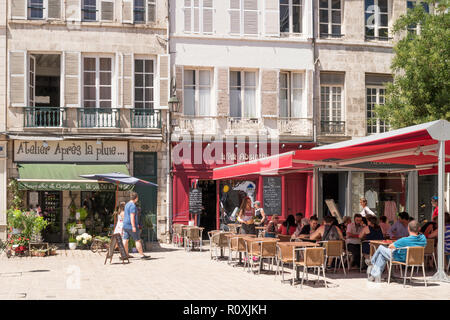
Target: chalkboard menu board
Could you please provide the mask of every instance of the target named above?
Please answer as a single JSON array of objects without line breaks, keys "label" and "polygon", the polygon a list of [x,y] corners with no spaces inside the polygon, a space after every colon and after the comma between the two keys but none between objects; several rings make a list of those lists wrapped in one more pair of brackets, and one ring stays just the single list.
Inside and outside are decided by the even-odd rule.
[{"label": "chalkboard menu board", "polygon": [[110,243],[104,263],[104,265],[109,258],[111,263],[116,245],[117,245],[119,249],[119,253],[122,261],[124,264],[126,259],[127,260],[129,264],[129,260],[123,244],[121,235],[119,234],[112,234]]},{"label": "chalkboard menu board", "polygon": [[191,190],[190,188],[189,199],[189,212],[192,214],[200,214],[202,211],[202,206],[203,208],[202,201],[202,189],[200,188],[192,188]]},{"label": "chalkboard menu board", "polygon": [[263,191],[264,207],[263,207],[265,214],[270,215],[276,214],[281,215],[281,200],[282,196],[281,187],[281,177],[263,177]]}]

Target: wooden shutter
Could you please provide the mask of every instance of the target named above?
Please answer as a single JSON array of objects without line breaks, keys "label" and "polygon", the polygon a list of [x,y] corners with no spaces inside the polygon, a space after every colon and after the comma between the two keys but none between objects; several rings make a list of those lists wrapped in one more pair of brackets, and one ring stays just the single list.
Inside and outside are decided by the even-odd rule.
[{"label": "wooden shutter", "polygon": [[265,0],[264,5],[265,3],[264,12],[264,26],[263,31],[264,29],[264,35],[269,36],[275,36],[280,37],[280,24],[279,26],[280,19],[279,14],[280,16],[279,9],[279,0]]},{"label": "wooden shutter", "polygon": [[48,0],[48,19],[61,19],[61,1],[63,0]]},{"label": "wooden shutter", "polygon": [[164,108],[168,107],[168,102],[170,91],[169,79],[170,71],[170,55],[158,55],[158,64],[159,86],[159,107]]},{"label": "wooden shutter", "polygon": [[114,19],[114,2],[110,0],[111,1],[101,1],[101,20],[104,21],[113,21]]},{"label": "wooden shutter", "polygon": [[117,90],[116,97],[117,105],[118,109],[123,107],[123,57],[122,53],[116,52],[115,56],[115,60],[116,64],[115,67],[117,78]]},{"label": "wooden shutter", "polygon": [[229,11],[230,17],[230,33],[233,34],[241,34],[241,8],[240,1],[242,0],[229,0],[230,2],[230,7]]},{"label": "wooden shutter", "polygon": [[152,23],[156,22],[156,1],[154,0],[147,0],[147,23]]},{"label": "wooden shutter", "polygon": [[216,93],[217,101],[217,115],[220,116],[225,116],[225,117],[229,116],[229,68],[217,68],[215,73],[217,76],[216,80],[217,86],[217,95]]},{"label": "wooden shutter", "polygon": [[80,73],[81,65],[81,54],[78,52],[64,52],[64,77],[65,81],[64,90],[64,99],[66,107],[80,107],[80,93],[81,83],[80,81],[81,77]]},{"label": "wooden shutter", "polygon": [[123,89],[122,87],[123,97],[123,107],[128,108],[133,108],[133,71],[134,59],[133,54],[123,54],[122,73],[123,71],[122,81]]},{"label": "wooden shutter", "polygon": [[257,35],[258,33],[258,1],[256,0],[244,0],[243,17],[243,21],[244,29],[243,31],[245,35]]},{"label": "wooden shutter", "polygon": [[213,4],[213,0],[203,0],[203,5],[202,12],[203,16],[202,23],[203,33],[213,33],[213,14],[214,9]]},{"label": "wooden shutter", "polygon": [[133,23],[133,0],[123,0],[122,7],[122,23]]},{"label": "wooden shutter", "polygon": [[183,70],[184,70],[183,66],[176,65],[175,68],[176,73],[175,74],[175,80],[176,94],[180,102],[181,107],[180,110],[182,113],[183,111]]},{"label": "wooden shutter", "polygon": [[261,96],[262,116],[274,116],[278,115],[278,70],[270,69],[263,69],[261,72]]},{"label": "wooden shutter", "polygon": [[66,14],[66,20],[69,21],[80,21],[81,19],[81,0],[66,0],[66,6],[65,10]]},{"label": "wooden shutter", "polygon": [[11,19],[27,19],[27,0],[12,0],[10,1],[11,7]]},{"label": "wooden shutter", "polygon": [[26,106],[27,102],[26,95],[27,90],[26,89],[27,85],[26,84],[26,51],[9,51],[9,64],[10,82],[9,86],[10,94],[10,102],[11,106],[16,107],[22,107]]},{"label": "wooden shutter", "polygon": [[192,0],[184,0],[184,9],[183,7],[184,15],[184,32],[191,32],[192,30],[192,16],[191,1],[194,1]]}]

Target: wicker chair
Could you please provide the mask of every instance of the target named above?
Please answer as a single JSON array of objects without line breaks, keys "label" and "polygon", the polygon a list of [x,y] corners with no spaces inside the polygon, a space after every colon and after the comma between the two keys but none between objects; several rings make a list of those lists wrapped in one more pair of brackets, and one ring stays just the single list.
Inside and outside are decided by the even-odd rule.
[{"label": "wicker chair", "polygon": [[180,243],[183,241],[182,234],[182,227],[185,225],[181,224],[173,224],[172,229],[173,227],[173,237],[172,242],[175,246],[180,247]]},{"label": "wicker chair", "polygon": [[204,229],[205,228],[193,227],[192,228],[188,228],[184,229],[185,237],[185,249],[189,250],[192,244],[192,248],[194,247],[195,243],[199,243],[199,250],[202,251],[202,233]]},{"label": "wicker chair", "polygon": [[[340,265],[341,263],[345,276],[346,274],[344,262],[345,251],[344,248],[344,244],[342,240],[334,240],[332,241],[323,241],[323,246],[325,249],[325,253],[326,255],[325,260],[325,264],[327,264],[328,260],[328,258],[335,258],[340,260]],[[334,273],[336,273],[337,265],[337,263],[335,263]],[[348,263],[348,255],[347,257],[347,265]]]},{"label": "wicker chair", "polygon": [[[389,265],[388,284],[390,283],[391,273],[391,269],[393,265],[399,265],[401,271],[402,266],[405,266],[404,281],[403,286],[405,287],[406,283],[408,267],[412,267],[410,281],[411,283],[414,267],[422,267],[425,286],[427,286],[425,270],[424,263],[424,257],[425,247],[405,247],[403,248],[397,248],[392,250],[391,260],[390,258]],[[394,252],[398,250],[403,250],[407,249],[406,260],[407,261],[403,262],[393,260]]]},{"label": "wicker chair", "polygon": [[210,241],[210,259],[213,259],[213,255],[212,252],[214,248],[215,253],[215,257],[217,257],[217,247],[219,240],[219,234],[222,232],[219,230],[212,230],[207,233]]},{"label": "wicker chair", "polygon": [[272,270],[273,263],[277,253],[277,241],[261,241],[251,242],[250,249],[248,254],[249,266],[251,262],[251,268],[253,271],[254,263],[253,257],[258,257],[259,259],[258,274],[260,274],[262,263],[263,265],[263,259],[271,259],[270,268]]},{"label": "wicker chair", "polygon": [[434,264],[435,268],[437,266],[435,254],[435,239],[427,239],[427,244],[425,248],[424,255],[426,258],[431,257],[432,257]]},{"label": "wicker chair", "polygon": [[229,259],[228,263],[229,265],[232,261],[233,260],[232,253],[234,252],[237,254],[247,253],[246,243],[244,239],[242,237],[236,236],[237,237],[233,237],[229,238]]},{"label": "wicker chair", "polygon": [[379,246],[379,244],[372,243],[368,240],[363,240],[360,247],[360,272],[362,272],[362,267],[365,260],[365,258],[363,252],[363,245],[364,243],[368,243],[370,247],[369,256],[369,258],[370,260],[378,248]]},{"label": "wicker chair", "polygon": [[[325,248],[320,247],[318,248],[294,248],[294,255],[296,251],[304,251],[303,256],[303,261],[294,260],[294,274],[296,274],[298,267],[303,267],[301,286],[302,289],[303,285],[305,273],[306,270],[306,276],[308,276],[307,269],[311,267],[314,268],[318,268],[318,281],[320,278],[320,269],[322,269],[323,273],[325,287],[327,288],[327,284],[325,274]],[[294,283],[294,277],[291,282]]]},{"label": "wicker chair", "polygon": [[280,238],[280,242],[290,242],[291,240],[291,235],[284,235],[278,234],[277,236],[279,240]]},{"label": "wicker chair", "polygon": [[281,263],[282,282],[285,281],[284,276],[284,264],[292,264],[294,260],[294,252],[293,247],[284,245],[280,246],[277,243],[277,250],[276,261],[277,267],[275,275],[276,280],[276,276],[279,272],[279,267]]}]

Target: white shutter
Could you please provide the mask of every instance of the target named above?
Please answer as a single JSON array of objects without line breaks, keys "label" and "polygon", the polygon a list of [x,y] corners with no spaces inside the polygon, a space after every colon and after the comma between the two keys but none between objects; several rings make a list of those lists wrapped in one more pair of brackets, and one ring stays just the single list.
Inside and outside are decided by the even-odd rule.
[{"label": "white shutter", "polygon": [[200,0],[192,0],[193,2],[193,32],[195,33],[199,33],[200,31]]},{"label": "white shutter", "polygon": [[47,0],[48,2],[47,7],[48,5],[47,14],[48,19],[61,19],[62,0]]},{"label": "white shutter", "polygon": [[194,1],[192,0],[184,0],[184,9],[183,7],[184,15],[184,32],[186,32],[188,33],[192,31],[192,16],[191,1]]},{"label": "white shutter", "polygon": [[243,21],[244,29],[243,31],[244,35],[257,35],[258,33],[258,1],[256,0],[244,0],[243,17]]},{"label": "white shutter", "polygon": [[115,56],[115,69],[114,80],[116,88],[117,88],[116,93],[116,104],[117,108],[122,108],[123,106],[122,91],[122,83],[123,78],[122,65],[122,54],[116,51]]},{"label": "white shutter", "polygon": [[230,2],[230,7],[229,11],[230,19],[229,24],[230,22],[230,34],[236,34],[240,35],[241,33],[241,3],[240,5],[241,0],[229,0]]},{"label": "white shutter", "polygon": [[147,23],[152,23],[156,22],[156,13],[157,15],[156,6],[156,1],[154,0],[147,0]]},{"label": "white shutter", "polygon": [[265,0],[264,5],[265,3],[264,12],[264,26],[263,31],[264,29],[264,35],[269,36],[275,36],[280,37],[280,24],[279,26],[280,21],[279,14],[280,16],[279,9],[279,0]]},{"label": "white shutter", "polygon": [[81,74],[80,76],[81,68],[81,52],[64,52],[64,81],[65,79],[64,88],[64,99],[66,107],[80,107],[80,102]]},{"label": "white shutter", "polygon": [[122,73],[122,77],[123,107],[128,108],[132,108],[134,104],[133,101],[133,72],[134,58],[133,54],[123,54]]},{"label": "white shutter", "polygon": [[133,0],[123,0],[122,7],[122,23],[133,23]]},{"label": "white shutter", "polygon": [[12,0],[10,1],[11,7],[11,19],[27,19],[27,0]]},{"label": "white shutter", "polygon": [[213,12],[214,8],[213,4],[213,0],[203,0],[202,17],[202,32],[205,33],[209,34],[213,33]]},{"label": "white shutter", "polygon": [[27,103],[26,93],[27,91],[26,70],[27,72],[26,63],[26,51],[9,51],[9,67],[10,79],[9,83],[10,101],[10,105],[14,107],[25,107]]},{"label": "white shutter", "polygon": [[66,6],[65,10],[66,14],[66,20],[69,21],[81,21],[81,0],[66,0]]},{"label": "white shutter", "polygon": [[170,85],[169,81],[170,71],[170,55],[165,54],[163,55],[158,55],[158,67],[159,89],[159,95],[158,93],[159,101],[159,108],[164,108],[164,109],[168,107],[168,103],[170,92]]},{"label": "white shutter", "polygon": [[103,21],[113,21],[114,19],[114,1],[112,0],[102,0],[100,6],[101,4],[101,9],[100,20]]}]

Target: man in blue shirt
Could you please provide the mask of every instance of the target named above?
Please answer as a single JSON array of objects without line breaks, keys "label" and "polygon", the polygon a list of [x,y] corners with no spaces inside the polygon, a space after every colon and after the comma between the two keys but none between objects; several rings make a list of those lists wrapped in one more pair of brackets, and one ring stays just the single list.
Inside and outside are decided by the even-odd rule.
[{"label": "man in blue shirt", "polygon": [[123,231],[123,243],[127,254],[129,257],[128,250],[128,242],[131,236],[135,242],[137,249],[142,259],[150,258],[148,256],[144,255],[143,250],[142,244],[140,238],[140,234],[138,226],[138,212],[136,207],[136,203],[138,200],[138,194],[135,192],[131,192],[130,200],[125,206],[124,210]]},{"label": "man in blue shirt", "polygon": [[412,220],[408,225],[409,236],[400,239],[393,243],[389,245],[389,249],[381,245],[380,245],[370,260],[366,258],[366,262],[369,266],[367,271],[369,281],[381,282],[381,275],[383,272],[387,262],[391,259],[393,253],[393,260],[402,262],[406,262],[406,249],[396,250],[392,253],[392,249],[398,248],[420,246],[425,247],[427,243],[426,237],[422,234],[419,234],[420,226],[416,220]]}]

